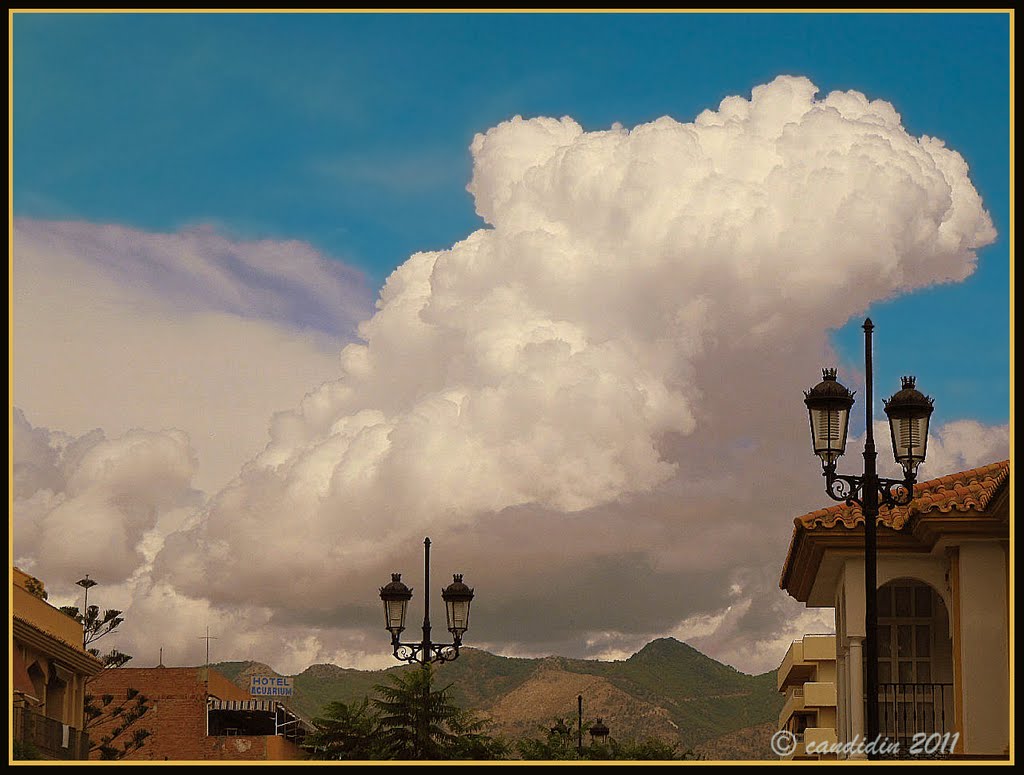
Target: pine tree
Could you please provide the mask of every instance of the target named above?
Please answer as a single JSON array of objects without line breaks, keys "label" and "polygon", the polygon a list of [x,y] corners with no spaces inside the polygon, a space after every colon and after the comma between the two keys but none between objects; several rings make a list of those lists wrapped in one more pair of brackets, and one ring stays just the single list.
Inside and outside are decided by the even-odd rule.
[{"label": "pine tree", "polygon": [[315,732],[306,737],[303,745],[309,753],[310,758],[332,760],[366,760],[380,758],[380,747],[377,737],[378,720],[369,705],[369,699],[364,697],[361,702],[349,704],[339,701],[330,702],[324,710],[324,715],[314,719]]},{"label": "pine tree", "polygon": [[[124,699],[116,704],[113,696],[109,694],[98,696],[88,691],[92,679],[87,679],[84,703],[84,731],[90,734],[90,753],[98,751],[101,759],[121,759],[142,746],[151,732],[143,727],[134,728],[136,724],[150,709],[149,699],[134,688],[128,688]],[[76,606],[66,606],[59,609],[83,625],[84,643],[87,651],[102,662],[104,669],[115,669],[121,667],[131,660],[132,656],[119,651],[115,648],[105,653],[89,645],[115,631],[124,620],[119,609],[106,609],[101,616],[99,606],[89,606],[83,615]],[[97,737],[95,731],[101,727],[105,731]]]},{"label": "pine tree", "polygon": [[304,745],[313,759],[482,760],[504,758],[509,750],[507,743],[488,734],[490,723],[473,712],[459,708],[451,699],[449,686],[439,690],[433,688],[433,669],[412,669],[391,675],[391,684],[374,686],[375,698],[358,703],[331,702],[322,718],[314,719],[319,731],[306,738]]}]

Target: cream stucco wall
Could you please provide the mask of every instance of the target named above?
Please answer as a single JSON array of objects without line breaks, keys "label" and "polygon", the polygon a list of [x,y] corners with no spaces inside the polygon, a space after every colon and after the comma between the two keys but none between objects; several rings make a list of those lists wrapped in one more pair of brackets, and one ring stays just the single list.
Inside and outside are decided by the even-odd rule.
[{"label": "cream stucco wall", "polygon": [[960,647],[963,701],[962,709],[964,750],[968,753],[985,754],[1003,754],[1009,750],[1009,685],[1008,615],[1006,585],[1006,553],[999,542],[962,543],[959,551],[960,619]]}]

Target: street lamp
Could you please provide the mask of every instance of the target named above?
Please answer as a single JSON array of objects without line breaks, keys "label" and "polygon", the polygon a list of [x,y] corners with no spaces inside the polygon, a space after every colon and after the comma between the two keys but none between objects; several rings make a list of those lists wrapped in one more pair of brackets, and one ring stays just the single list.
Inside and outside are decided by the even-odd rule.
[{"label": "street lamp", "polygon": [[86,647],[88,630],[87,628],[88,616],[88,590],[99,583],[91,579],[87,573],[84,578],[77,581],[76,584],[84,588],[85,592],[84,608],[82,612],[83,624],[83,649]]},{"label": "street lamp", "polygon": [[610,733],[609,727],[603,723],[603,719],[599,717],[594,725],[590,727],[589,732],[594,743],[603,743]]},{"label": "street lamp", "polygon": [[866,724],[868,742],[874,742],[879,735],[877,637],[877,521],[880,503],[889,507],[902,506],[911,503],[918,467],[925,459],[928,425],[934,401],[917,391],[914,377],[903,377],[901,390],[883,402],[890,426],[894,456],[905,472],[903,481],[878,477],[872,425],[873,409],[872,321],[868,317],[862,326],[865,333],[866,431],[864,453],[864,472],[860,477],[836,474],[837,460],[845,451],[849,414],[855,395],[836,380],[836,369],[824,369],[822,382],[805,393],[814,452],[821,458],[826,492],[832,499],[860,505],[864,518],[865,548],[865,643],[867,710]]},{"label": "street lamp", "polygon": [[[598,717],[597,721],[589,730],[593,742],[602,742],[610,734],[610,730],[603,722],[602,718]],[[582,758],[583,752],[583,698],[581,693],[577,696],[578,704],[578,732],[577,749],[578,757]]]},{"label": "street lamp", "polygon": [[[454,574],[452,583],[442,591],[442,598],[445,604],[448,629],[454,638],[451,644],[434,644],[430,638],[431,627],[429,619],[429,593],[424,598],[425,612],[422,631],[422,640],[418,643],[402,643],[399,636],[405,628],[405,621],[408,604],[413,591],[402,582],[400,573],[393,573],[391,582],[380,589],[380,596],[384,606],[386,627],[391,633],[394,656],[402,661],[419,663],[425,670],[431,663],[451,661],[458,657],[462,638],[469,625],[470,604],[474,596],[473,590],[462,582],[462,574]],[[430,538],[424,538],[424,584],[429,589],[430,569]]]},{"label": "street lamp", "polygon": [[[422,629],[422,640],[418,643],[401,642],[400,636],[405,627],[405,618],[409,601],[412,597],[412,590],[402,582],[400,573],[393,573],[391,582],[380,588],[380,597],[384,606],[386,628],[390,632],[394,656],[401,661],[418,664],[427,671],[431,663],[452,661],[458,657],[463,635],[469,627],[470,604],[474,596],[473,590],[464,583],[461,574],[454,574],[452,583],[442,590],[442,598],[445,604],[448,629],[452,636],[452,644],[437,644],[432,642],[429,615],[430,553],[430,538],[424,538],[424,583],[426,591],[424,598],[424,617]],[[423,710],[418,737],[421,752],[425,750],[427,714],[429,699],[429,683],[425,681],[423,691]]]}]

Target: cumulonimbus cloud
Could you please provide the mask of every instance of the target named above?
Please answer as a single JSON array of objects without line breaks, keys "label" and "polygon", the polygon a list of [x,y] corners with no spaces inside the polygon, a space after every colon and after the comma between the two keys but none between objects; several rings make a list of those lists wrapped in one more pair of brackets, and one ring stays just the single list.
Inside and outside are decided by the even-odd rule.
[{"label": "cumulonimbus cloud", "polygon": [[[475,138],[472,191],[478,212],[490,224],[445,251],[415,254],[393,273],[382,290],[375,315],[358,328],[364,342],[343,349],[341,377],[309,395],[297,409],[274,417],[270,444],[212,504],[200,527],[167,549],[163,571],[183,584],[198,576],[224,593],[243,576],[256,583],[240,561],[273,535],[281,568],[294,575],[330,573],[332,565],[356,566],[394,541],[433,527],[472,523],[478,515],[526,505],[567,514],[654,489],[683,473],[665,439],[684,439],[716,421],[734,439],[715,381],[749,382],[752,364],[739,356],[769,350],[782,332],[815,355],[827,348],[825,333],[871,302],[920,286],[963,279],[973,270],[977,251],[995,235],[961,157],[935,139],[909,136],[892,106],[850,91],[815,100],[816,87],[805,78],[781,77],[754,90],[750,100],[732,96],[688,125],[666,117],[635,128],[587,132],[571,119],[512,119]],[[769,392],[793,358],[784,351],[753,378]],[[231,541],[231,557],[216,551]]]},{"label": "cumulonimbus cloud", "polygon": [[[830,350],[827,333],[881,298],[967,277],[995,233],[960,155],[935,138],[909,136],[892,105],[851,91],[825,95],[805,78],[781,77],[683,123],[667,117],[642,126],[587,132],[570,118],[510,119],[475,138],[470,192],[486,225],[447,250],[415,254],[387,279],[374,314],[357,328],[361,341],[343,347],[337,375],[270,421],[270,442],[188,522],[163,537],[136,611],[143,621],[170,599],[190,610],[258,613],[252,626],[322,655],[370,653],[358,634],[380,626],[374,590],[394,568],[415,566],[423,535],[435,537],[437,563],[459,557],[483,594],[474,621],[476,642],[524,653],[591,654],[622,651],[686,622],[708,625],[695,636],[713,654],[766,670],[772,657],[753,657],[749,644],[781,644],[793,635],[783,622],[794,610],[773,585],[795,515],[815,507],[822,497],[811,469],[794,473],[793,459],[809,458],[801,394]],[[1002,449],[1002,429],[941,427],[935,454],[958,462]],[[237,634],[232,658],[276,658],[255,629]]]}]

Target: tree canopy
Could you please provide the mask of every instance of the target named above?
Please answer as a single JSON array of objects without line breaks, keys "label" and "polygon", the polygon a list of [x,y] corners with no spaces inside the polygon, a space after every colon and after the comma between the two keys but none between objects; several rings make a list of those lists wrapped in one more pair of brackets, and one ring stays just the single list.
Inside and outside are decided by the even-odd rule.
[{"label": "tree canopy", "polygon": [[374,687],[375,696],[356,703],[331,702],[322,717],[313,720],[319,731],[307,737],[305,745],[312,758],[337,760],[376,759],[399,760],[480,760],[504,758],[509,751],[508,743],[489,734],[490,723],[472,711],[459,708],[451,699],[449,686],[439,689],[433,687],[434,671],[430,669],[414,669],[392,675],[389,684],[379,684]]},{"label": "tree canopy", "polygon": [[521,759],[548,761],[583,760],[673,761],[678,760],[690,760],[698,758],[692,751],[682,749],[678,743],[670,743],[654,738],[619,740],[611,736],[604,741],[584,740],[581,750],[577,730],[561,718],[539,738],[527,738],[516,741],[516,749]]}]

